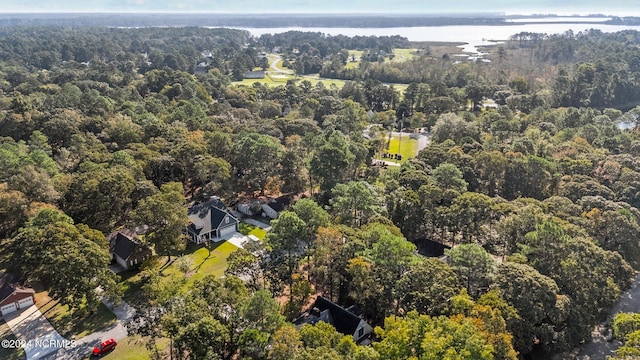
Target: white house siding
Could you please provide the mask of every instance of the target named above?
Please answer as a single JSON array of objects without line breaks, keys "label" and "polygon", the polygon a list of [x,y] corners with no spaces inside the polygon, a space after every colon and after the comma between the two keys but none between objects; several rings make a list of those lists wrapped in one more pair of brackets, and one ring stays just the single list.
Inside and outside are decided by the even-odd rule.
[{"label": "white house siding", "polygon": [[[367,323],[363,320],[361,320],[353,335],[353,339],[357,342],[359,340],[363,337],[373,332],[373,328]],[[359,336],[360,329],[363,329],[363,335]]]},{"label": "white house siding", "polygon": [[268,205],[266,204],[261,204],[263,211],[266,215],[268,217],[272,219],[274,219],[278,218],[278,212],[276,211]]},{"label": "white house siding", "polygon": [[116,255],[115,254],[115,259],[117,263],[123,267],[125,269],[129,269],[129,267],[126,261],[118,256]]},{"label": "white house siding", "polygon": [[250,216],[254,215],[253,214],[250,209],[250,204],[248,203],[244,204],[241,204],[237,205],[237,210],[241,213]]}]

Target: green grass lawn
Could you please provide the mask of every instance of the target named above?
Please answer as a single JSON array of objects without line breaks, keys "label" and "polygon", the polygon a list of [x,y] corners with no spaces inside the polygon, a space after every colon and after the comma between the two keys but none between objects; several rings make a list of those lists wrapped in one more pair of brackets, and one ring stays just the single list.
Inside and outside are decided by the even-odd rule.
[{"label": "green grass lawn", "polygon": [[[21,360],[26,359],[26,354],[22,348],[8,348],[0,347],[0,359],[7,360]],[[7,323],[0,319],[0,340],[17,340]]]},{"label": "green grass lawn", "polygon": [[40,310],[53,326],[63,337],[68,338],[74,336],[78,339],[94,332],[105,328],[116,323],[117,320],[113,312],[101,303],[98,306],[95,310],[89,310],[85,307],[72,311],[70,310],[69,306],[60,304],[59,302],[50,298],[46,292],[40,292],[35,295],[38,306]]},{"label": "green grass lawn", "polygon": [[263,240],[267,233],[267,231],[256,226],[242,222],[240,222],[239,227],[239,232],[244,235],[253,235],[257,237],[258,239]]},{"label": "green grass lawn", "polygon": [[[148,360],[153,359],[154,354],[147,349],[146,344],[146,339],[139,336],[131,336],[117,342],[119,343],[114,350],[105,357],[109,359],[128,360]],[[156,345],[158,348],[158,352],[162,354],[163,352],[167,351],[167,357],[168,355],[169,339],[161,338],[156,341]],[[90,356],[84,359],[94,359]]]},{"label": "green grass lawn", "polygon": [[[239,248],[229,242],[223,241],[223,242],[211,244],[209,249],[206,247],[193,247],[187,250],[184,256],[190,259],[192,266],[192,270],[187,275],[187,280],[184,285],[183,289],[187,291],[192,287],[194,282],[203,278],[208,275],[212,275],[216,277],[222,277],[227,267],[227,259],[232,252],[236,251]],[[185,276],[177,267],[175,261],[162,271],[162,275],[169,281],[178,281]]]},{"label": "green grass lawn", "polygon": [[[148,278],[150,272],[159,272],[165,282],[183,282],[182,291],[189,291],[192,287],[194,282],[203,278],[208,275],[212,275],[216,277],[222,277],[228,265],[227,260],[230,254],[238,249],[235,245],[225,241],[217,243],[212,243],[209,248],[202,245],[198,245],[190,243],[182,256],[171,256],[171,263],[167,264],[167,256],[159,256],[154,261],[144,264],[145,271],[133,271],[120,274],[122,280],[119,284],[123,287],[124,293],[123,299],[133,305],[139,304],[146,301],[142,292],[142,288],[145,284]],[[191,265],[191,269],[186,275],[180,271],[176,263],[181,257],[185,257]],[[246,230],[247,234],[252,233],[260,238],[260,233],[261,229],[256,230],[251,228]]]},{"label": "green grass lawn", "polygon": [[294,79],[294,76],[289,76],[282,78],[280,78],[265,76],[265,78],[259,79],[244,79],[241,81],[232,82],[234,84],[250,86],[256,83],[261,83],[265,84],[269,86],[274,86],[285,85],[288,80]]},{"label": "green grass lawn", "polygon": [[418,151],[418,141],[415,139],[411,139],[408,134],[403,134],[401,138],[398,136],[392,136],[388,149],[386,151],[391,154],[398,154],[402,155],[402,160],[400,161],[388,159],[383,159],[385,160],[395,162],[402,163],[416,156]]},{"label": "green grass lawn", "polygon": [[253,227],[255,228],[251,230],[248,235],[253,235],[257,237],[258,239],[263,240],[267,233],[267,231],[258,227]]},{"label": "green grass lawn", "polygon": [[[359,50],[349,50],[349,58],[347,61],[346,68],[356,68],[359,66],[361,57],[363,53],[363,51]],[[354,56],[356,61],[352,61],[352,60]]]},{"label": "green grass lawn", "polygon": [[398,49],[393,49],[393,53],[395,56],[393,60],[395,62],[399,62],[406,61],[412,59],[415,55],[416,49],[410,48],[396,48]]}]

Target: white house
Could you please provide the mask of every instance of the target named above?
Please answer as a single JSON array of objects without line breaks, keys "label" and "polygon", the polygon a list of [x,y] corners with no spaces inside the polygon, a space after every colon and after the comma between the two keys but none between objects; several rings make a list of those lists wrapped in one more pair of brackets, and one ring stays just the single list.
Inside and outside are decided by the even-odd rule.
[{"label": "white house", "polygon": [[238,231],[238,220],[226,210],[226,208],[219,198],[213,198],[206,202],[194,205],[188,209],[188,217],[191,223],[186,227],[186,231],[192,241],[198,244],[208,241],[219,241],[228,238]]}]

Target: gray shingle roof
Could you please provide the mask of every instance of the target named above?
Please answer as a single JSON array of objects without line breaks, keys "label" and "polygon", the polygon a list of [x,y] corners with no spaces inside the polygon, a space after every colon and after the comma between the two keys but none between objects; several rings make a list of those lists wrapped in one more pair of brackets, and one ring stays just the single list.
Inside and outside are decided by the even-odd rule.
[{"label": "gray shingle roof", "polygon": [[122,230],[117,232],[109,235],[108,240],[110,244],[110,252],[116,255],[122,259],[127,260],[139,247],[144,246],[137,239],[136,233],[132,231],[127,229]]},{"label": "gray shingle roof", "polygon": [[[194,234],[208,233],[215,229],[236,224],[238,220],[227,212],[225,205],[219,200],[219,199],[215,198],[206,202],[194,205],[188,209],[188,217],[192,223],[188,227]],[[229,224],[223,224],[224,219],[228,216],[229,218]]]}]

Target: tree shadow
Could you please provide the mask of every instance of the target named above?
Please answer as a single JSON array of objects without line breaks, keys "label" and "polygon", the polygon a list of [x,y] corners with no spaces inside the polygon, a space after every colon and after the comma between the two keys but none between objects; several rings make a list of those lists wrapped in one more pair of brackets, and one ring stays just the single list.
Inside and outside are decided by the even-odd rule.
[{"label": "tree shadow", "polygon": [[225,241],[221,241],[217,242],[208,242],[197,248],[206,247],[208,251],[207,257],[202,260],[193,270],[194,273],[198,272],[200,269],[204,264],[206,262],[210,259],[216,258],[215,257],[212,253],[217,247],[221,245]]}]

